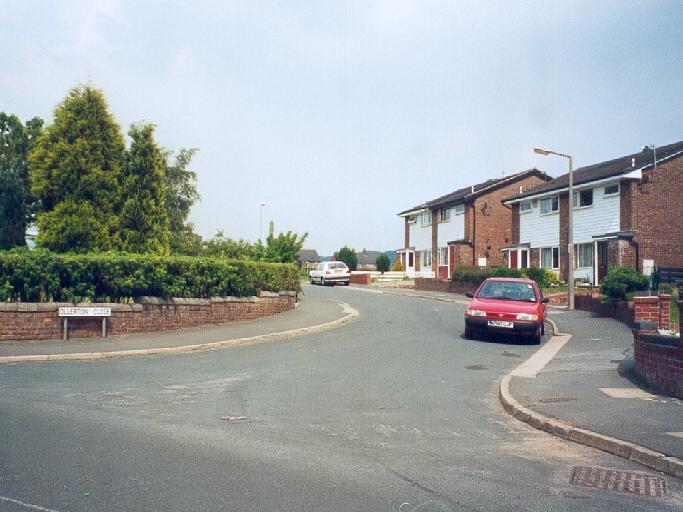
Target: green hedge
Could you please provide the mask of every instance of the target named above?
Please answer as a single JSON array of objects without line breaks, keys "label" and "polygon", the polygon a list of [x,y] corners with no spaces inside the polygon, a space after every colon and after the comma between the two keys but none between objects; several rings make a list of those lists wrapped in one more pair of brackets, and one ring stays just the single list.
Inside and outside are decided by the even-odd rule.
[{"label": "green hedge", "polygon": [[542,289],[548,288],[552,284],[556,284],[558,280],[557,276],[553,272],[546,269],[538,268],[532,268],[520,269],[501,267],[488,268],[470,267],[461,267],[455,269],[452,279],[455,282],[477,286],[483,282],[486,278],[495,277],[528,278],[537,282],[538,286]]},{"label": "green hedge", "polygon": [[209,298],[215,296],[247,296],[256,295],[261,291],[272,291],[297,290],[299,286],[298,272],[294,265],[207,257],[173,256],[159,256],[143,254],[102,253],[94,254],[54,254],[44,250],[15,250],[0,253],[0,301],[44,302],[53,301],[78,302],[82,301],[105,302],[117,302],[130,300],[141,296]]},{"label": "green hedge", "polygon": [[630,292],[648,290],[650,282],[648,277],[629,267],[613,267],[609,269],[603,281],[603,293],[607,298],[608,301],[613,302],[625,299]]}]

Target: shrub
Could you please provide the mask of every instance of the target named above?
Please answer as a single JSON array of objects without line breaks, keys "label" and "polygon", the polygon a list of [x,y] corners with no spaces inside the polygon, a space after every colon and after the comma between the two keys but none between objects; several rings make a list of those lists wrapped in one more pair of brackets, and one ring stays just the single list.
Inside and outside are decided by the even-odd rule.
[{"label": "shrub", "polygon": [[340,249],[336,255],[336,260],[344,262],[348,266],[351,271],[355,271],[357,268],[357,256],[356,251],[348,247],[345,246]]},{"label": "shrub", "polygon": [[397,258],[394,263],[391,269],[392,271],[397,272],[402,272],[405,270],[400,258]]},{"label": "shrub", "polygon": [[383,273],[389,270],[390,266],[390,260],[387,254],[382,253],[377,257],[375,262],[376,264],[377,270]]},{"label": "shrub", "polygon": [[87,301],[100,302],[117,301],[121,302],[142,296],[209,298],[215,296],[243,296],[256,295],[261,291],[272,291],[297,290],[299,286],[298,272],[294,265],[207,257],[163,256],[144,254],[103,253],[89,254],[63,254],[57,255],[45,250],[0,252],[0,300],[37,302],[58,301],[74,302]]},{"label": "shrub", "polygon": [[527,277],[535,281],[541,289],[545,289],[551,286],[559,284],[559,278],[557,274],[550,270],[542,268],[530,267],[523,270]]},{"label": "shrub", "polygon": [[639,273],[632,268],[626,267],[611,267],[603,281],[603,292],[609,301],[613,302],[625,299],[627,294],[631,292],[648,289],[649,284],[649,280],[647,276]]},{"label": "shrub", "polygon": [[462,283],[477,286],[487,278],[490,277],[507,277],[524,278],[526,276],[521,269],[515,269],[503,267],[488,268],[472,267],[461,267],[455,269],[452,278],[454,282]]}]

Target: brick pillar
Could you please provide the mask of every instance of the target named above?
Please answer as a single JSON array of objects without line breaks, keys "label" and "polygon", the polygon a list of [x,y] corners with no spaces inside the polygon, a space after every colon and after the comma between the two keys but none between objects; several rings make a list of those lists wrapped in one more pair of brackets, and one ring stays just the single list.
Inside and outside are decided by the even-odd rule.
[{"label": "brick pillar", "polygon": [[670,312],[671,296],[667,294],[662,294],[659,296],[660,304],[659,328],[668,330],[671,328],[670,323]]},{"label": "brick pillar", "polygon": [[643,330],[656,330],[658,324],[660,319],[659,304],[659,297],[649,297],[634,297],[634,304],[635,322],[645,322],[654,326],[654,329],[648,325],[649,328]]},{"label": "brick pillar", "polygon": [[409,215],[404,218],[405,223],[404,224],[404,248],[406,248],[410,247],[410,226],[408,221]]}]

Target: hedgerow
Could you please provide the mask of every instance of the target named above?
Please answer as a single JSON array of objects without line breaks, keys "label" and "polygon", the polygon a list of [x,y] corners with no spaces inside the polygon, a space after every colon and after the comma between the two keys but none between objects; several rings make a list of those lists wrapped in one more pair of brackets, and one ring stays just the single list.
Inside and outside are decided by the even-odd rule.
[{"label": "hedgerow", "polygon": [[99,302],[121,302],[143,296],[209,298],[215,296],[245,296],[256,295],[261,291],[273,291],[296,290],[299,286],[298,274],[295,265],[241,260],[230,260],[216,257],[160,256],[145,254],[104,253],[82,254],[54,254],[45,250],[14,250],[0,253],[0,301],[43,302],[55,301],[74,302],[88,301]]},{"label": "hedgerow", "polygon": [[557,276],[553,272],[546,269],[530,267],[530,268],[521,269],[502,267],[485,268],[475,267],[461,267],[455,269],[451,279],[455,282],[462,283],[471,285],[475,287],[482,283],[486,278],[494,277],[528,278],[537,282],[539,288],[544,289],[558,282]]}]

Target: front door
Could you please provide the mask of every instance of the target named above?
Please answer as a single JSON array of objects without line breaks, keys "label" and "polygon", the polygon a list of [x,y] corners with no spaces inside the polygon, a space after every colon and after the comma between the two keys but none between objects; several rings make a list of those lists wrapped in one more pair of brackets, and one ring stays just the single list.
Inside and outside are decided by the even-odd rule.
[{"label": "front door", "polygon": [[607,241],[597,241],[597,253],[598,285],[603,279],[607,275],[608,266],[608,260]]},{"label": "front door", "polygon": [[509,252],[510,256],[510,268],[517,268],[517,250],[512,250]]}]

